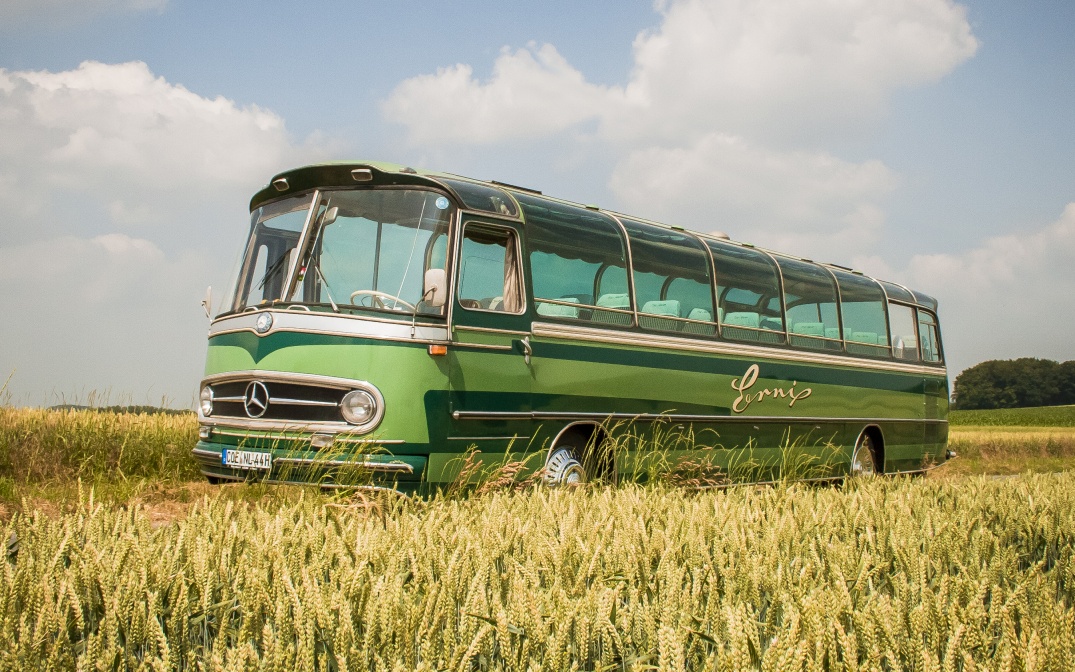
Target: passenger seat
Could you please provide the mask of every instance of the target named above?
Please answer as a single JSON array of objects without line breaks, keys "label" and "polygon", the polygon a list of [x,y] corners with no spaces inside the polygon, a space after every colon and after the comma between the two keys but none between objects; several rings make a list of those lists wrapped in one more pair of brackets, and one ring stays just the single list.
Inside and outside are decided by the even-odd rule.
[{"label": "passenger seat", "polygon": [[669,331],[677,331],[679,324],[677,320],[658,317],[653,317],[654,315],[667,316],[679,319],[680,302],[676,300],[664,300],[662,301],[649,301],[644,304],[640,312],[639,318],[640,326],[645,328]]},{"label": "passenger seat", "polygon": [[[629,326],[632,321],[632,315],[628,312],[614,312],[607,310],[594,310],[591,321],[624,326]],[[631,307],[629,294],[624,293],[606,294],[599,297],[596,306],[602,308],[615,309],[629,311]]]},{"label": "passenger seat", "polygon": [[[696,322],[684,322],[682,326],[682,332],[708,336],[713,336],[716,332],[715,324],[712,324],[712,314],[708,310],[701,308],[693,308],[688,315],[686,319],[698,321]],[[704,321],[707,324],[699,324]]]}]

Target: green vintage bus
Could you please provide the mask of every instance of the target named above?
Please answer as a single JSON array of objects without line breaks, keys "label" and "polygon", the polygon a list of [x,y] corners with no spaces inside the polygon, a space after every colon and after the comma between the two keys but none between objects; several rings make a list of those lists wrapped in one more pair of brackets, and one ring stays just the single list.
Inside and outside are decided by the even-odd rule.
[{"label": "green vintage bus", "polygon": [[824,264],[548,196],[529,189],[378,162],[317,164],[281,173],[252,198],[250,232],[226,310],[212,319],[199,409],[200,435],[193,453],[210,481],[249,479],[337,483],[333,468],[358,465],[372,486],[427,491],[456,481],[465,462],[520,460],[552,485],[640,474],[653,450],[669,465],[703,463],[721,473],[747,462],[756,481],[782,476],[789,447],[807,447],[831,474],[919,472],[946,461],[948,385],[934,298],[835,264]]}]

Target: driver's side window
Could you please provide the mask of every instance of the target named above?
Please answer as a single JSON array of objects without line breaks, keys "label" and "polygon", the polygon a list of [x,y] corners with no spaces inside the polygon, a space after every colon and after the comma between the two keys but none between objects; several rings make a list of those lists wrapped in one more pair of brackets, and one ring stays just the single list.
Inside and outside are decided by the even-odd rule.
[{"label": "driver's side window", "polygon": [[521,313],[523,309],[518,244],[515,232],[510,229],[482,224],[468,223],[464,229],[459,262],[458,300],[461,307],[476,310],[485,310],[512,313]]}]

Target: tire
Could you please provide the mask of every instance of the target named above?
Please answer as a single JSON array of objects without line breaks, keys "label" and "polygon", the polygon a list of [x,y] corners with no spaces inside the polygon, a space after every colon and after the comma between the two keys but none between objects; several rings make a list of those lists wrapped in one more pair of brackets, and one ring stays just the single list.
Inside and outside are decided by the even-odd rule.
[{"label": "tire", "polygon": [[551,487],[575,487],[588,481],[585,469],[579,459],[577,449],[569,445],[561,445],[554,448],[550,453],[545,465],[545,471],[544,482]]},{"label": "tire", "polygon": [[877,466],[876,454],[871,436],[867,433],[863,433],[856,447],[850,466],[850,476],[855,477],[872,476],[881,473]]}]

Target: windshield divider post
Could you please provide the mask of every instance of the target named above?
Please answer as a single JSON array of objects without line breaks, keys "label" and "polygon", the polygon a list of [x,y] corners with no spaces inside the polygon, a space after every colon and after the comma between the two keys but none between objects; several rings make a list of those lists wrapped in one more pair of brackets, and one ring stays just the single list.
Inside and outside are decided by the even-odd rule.
[{"label": "windshield divider post", "polygon": [[314,191],[311,205],[298,242],[295,248],[295,254],[290,264],[281,297],[284,302],[289,301],[294,290],[295,279],[298,268],[304,260],[306,248],[309,243],[310,230],[315,214],[319,208],[322,193],[319,189]]},{"label": "windshield divider post", "polygon": [[372,290],[379,290],[379,272],[381,249],[381,244],[383,224],[379,215],[377,223],[377,231],[375,241],[374,263],[373,267]]}]

